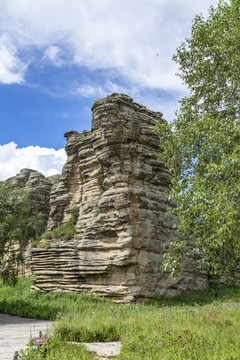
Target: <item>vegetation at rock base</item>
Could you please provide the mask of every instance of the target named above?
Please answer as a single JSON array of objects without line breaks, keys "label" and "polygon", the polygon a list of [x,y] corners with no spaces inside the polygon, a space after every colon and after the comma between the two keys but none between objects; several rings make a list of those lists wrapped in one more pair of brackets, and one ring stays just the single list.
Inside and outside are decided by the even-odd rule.
[{"label": "vegetation at rock base", "polygon": [[43,230],[43,220],[42,213],[32,212],[28,204],[29,197],[29,193],[22,188],[13,188],[10,183],[0,182],[0,265],[1,263],[0,275],[5,281],[14,284],[16,280],[17,268],[23,261],[23,251],[30,239],[35,239]]},{"label": "vegetation at rock base", "polygon": [[[122,305],[114,303],[107,299],[101,298],[93,294],[59,293],[52,293],[28,292],[31,284],[30,279],[20,279],[16,287],[0,284],[0,312],[15,315],[33,318],[55,320],[51,340],[47,347],[48,351],[46,359],[56,359],[60,360],[69,359],[97,359],[90,355],[81,347],[67,343],[72,341],[83,342],[108,341],[120,340],[122,344],[121,354],[115,359],[128,360],[142,359],[147,360],[172,360],[186,359],[197,360],[201,359],[208,360],[238,360],[240,355],[240,330],[239,326],[240,310],[240,287],[227,285],[216,287],[171,298],[164,298],[143,304]],[[37,355],[30,348],[24,357],[25,360],[38,359],[43,359],[43,355],[40,351]],[[62,315],[60,320],[55,319],[58,312]]]},{"label": "vegetation at rock base", "polygon": [[[172,211],[180,217],[179,233],[187,240],[191,239],[194,246],[191,252],[199,259],[199,266],[202,271],[207,271],[212,275],[217,274],[232,278],[236,269],[240,267],[240,151],[240,0],[229,1],[220,1],[217,7],[210,7],[208,19],[204,19],[202,15],[194,17],[191,36],[181,44],[173,58],[179,65],[180,77],[190,90],[190,95],[183,98],[180,102],[180,109],[174,121],[170,125],[156,123],[155,130],[161,140],[161,152],[157,158],[166,162],[168,167],[173,174],[171,197],[177,201],[177,207]],[[183,240],[168,244],[164,265],[166,270],[170,271],[173,275],[177,273],[181,257],[187,253],[187,241]]]}]

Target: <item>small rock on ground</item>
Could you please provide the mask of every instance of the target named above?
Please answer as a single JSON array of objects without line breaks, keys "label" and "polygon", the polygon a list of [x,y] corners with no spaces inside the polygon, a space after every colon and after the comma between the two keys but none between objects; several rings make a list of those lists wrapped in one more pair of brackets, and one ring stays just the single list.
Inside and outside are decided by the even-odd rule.
[{"label": "small rock on ground", "polygon": [[74,342],[73,344],[80,344],[85,346],[87,350],[88,351],[95,354],[101,358],[99,359],[105,360],[103,359],[108,359],[112,357],[117,356],[120,354],[121,347],[121,343],[119,342],[109,342],[89,343],[78,343]]}]

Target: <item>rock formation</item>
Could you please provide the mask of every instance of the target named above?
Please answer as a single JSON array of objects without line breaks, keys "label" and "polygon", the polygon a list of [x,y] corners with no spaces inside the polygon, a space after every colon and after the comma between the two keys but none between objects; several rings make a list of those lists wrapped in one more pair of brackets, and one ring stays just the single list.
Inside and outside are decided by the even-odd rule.
[{"label": "rock formation", "polygon": [[178,220],[172,215],[167,215],[167,207],[171,205],[167,196],[171,177],[164,164],[149,154],[159,152],[159,139],[150,128],[157,119],[163,121],[161,112],[153,112],[133,102],[131,98],[122,94],[112,94],[106,98],[95,101],[92,108],[92,130],[81,133],[70,131],[65,134],[67,158],[59,181],[52,186],[50,198],[50,210],[47,228],[51,230],[69,221],[73,209],[78,209],[78,216],[76,224],[76,235],[71,239],[54,239],[40,243],[40,247],[32,249],[32,274],[35,289],[61,291],[91,292],[110,297],[119,302],[128,302],[176,294],[189,288],[199,289],[206,286],[206,279],[195,271],[190,258],[183,264],[180,276],[177,281],[171,281],[161,268],[163,246],[167,240],[177,239],[177,235],[173,229],[173,224]]},{"label": "rock formation", "polygon": [[[50,208],[49,202],[51,189],[54,183],[59,180],[60,175],[55,175],[48,178],[49,179],[45,178],[43,174],[35,170],[29,169],[22,169],[19,174],[11,178],[7,179],[7,182],[10,182],[13,186],[18,187],[23,187],[29,191],[29,206],[32,211],[40,211],[43,215],[43,226],[47,224]],[[31,275],[30,267],[31,257],[31,241],[25,245],[23,254],[24,256],[24,265],[16,265],[17,270],[19,275],[27,276]],[[18,251],[19,245],[14,245],[15,251]]]},{"label": "rock formation", "polygon": [[12,184],[14,186],[22,186],[30,191],[30,197],[29,204],[32,209],[38,211],[42,212],[45,222],[47,222],[49,215],[50,207],[49,203],[50,197],[50,192],[52,187],[55,182],[59,180],[60,175],[55,176],[51,178],[45,178],[43,174],[35,170],[29,169],[22,169],[19,174],[14,177],[8,179]]}]

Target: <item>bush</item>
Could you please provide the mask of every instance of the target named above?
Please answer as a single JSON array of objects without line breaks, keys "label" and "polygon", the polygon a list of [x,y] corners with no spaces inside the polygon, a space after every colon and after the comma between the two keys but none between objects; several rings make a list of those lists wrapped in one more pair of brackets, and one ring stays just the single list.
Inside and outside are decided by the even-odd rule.
[{"label": "bush", "polygon": [[71,212],[71,217],[67,223],[63,224],[56,228],[43,234],[44,239],[55,239],[53,238],[69,240],[73,238],[75,235],[76,231],[76,227],[75,227],[78,217],[78,208],[74,207]]},{"label": "bush", "polygon": [[43,236],[46,239],[51,239],[56,238],[69,240],[74,237],[75,233],[75,225],[72,224],[68,222],[68,223],[60,225],[60,226],[56,228],[51,231],[45,233]]}]

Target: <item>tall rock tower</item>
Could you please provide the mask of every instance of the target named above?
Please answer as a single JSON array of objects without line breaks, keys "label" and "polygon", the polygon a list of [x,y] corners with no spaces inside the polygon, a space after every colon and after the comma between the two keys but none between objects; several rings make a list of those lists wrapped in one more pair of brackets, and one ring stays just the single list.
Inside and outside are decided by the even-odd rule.
[{"label": "tall rock tower", "polygon": [[153,112],[136,103],[128,96],[121,94],[114,94],[94,102],[92,109],[92,131],[80,133],[73,131],[64,134],[67,140],[66,149],[68,157],[59,182],[53,186],[50,197],[50,214],[47,228],[51,230],[68,221],[71,215],[72,209],[78,208],[78,216],[76,226],[76,235],[71,239],[52,239],[47,247],[33,248],[32,271],[35,287],[43,290],[91,292],[110,297],[119,302],[128,302],[160,297],[164,295],[173,295],[189,287],[200,288],[206,286],[204,277],[194,274],[193,267],[188,260],[182,267],[182,273],[176,282],[171,281],[161,268],[163,247],[167,240],[177,239],[177,235],[173,229],[173,224],[178,220],[172,215],[167,215],[167,207],[171,205],[168,198],[169,185],[171,181],[171,175],[162,162],[149,154],[159,152],[159,138],[150,130],[156,119],[163,121],[161,112]]}]

